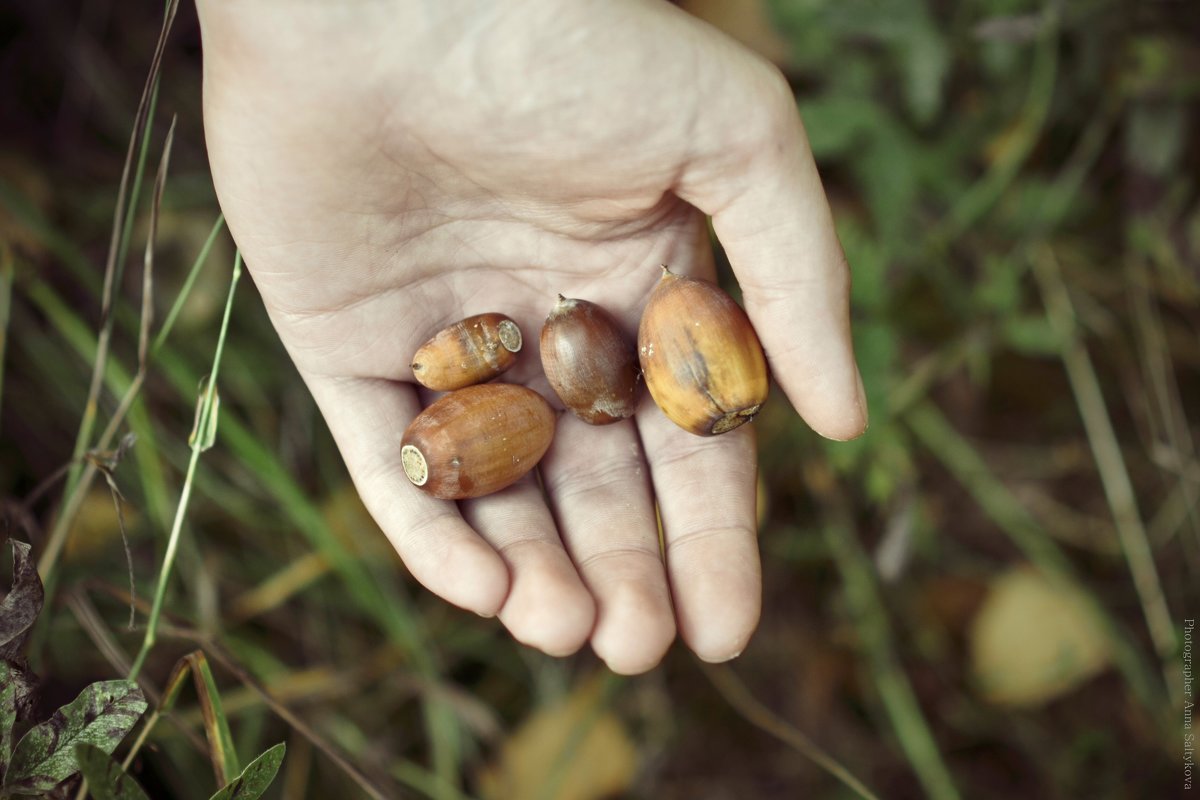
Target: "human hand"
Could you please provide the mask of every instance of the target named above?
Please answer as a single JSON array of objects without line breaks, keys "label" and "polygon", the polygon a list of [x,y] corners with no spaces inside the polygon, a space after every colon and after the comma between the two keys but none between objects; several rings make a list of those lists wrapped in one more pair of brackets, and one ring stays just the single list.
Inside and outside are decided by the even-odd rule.
[{"label": "human hand", "polygon": [[[251,5],[202,0],[206,131],[214,181],[227,219],[278,333],[321,409],[366,505],[418,581],[453,604],[500,619],[517,639],[553,655],[569,654],[588,641],[615,672],[634,673],[653,668],[678,632],[699,657],[715,662],[740,654],[757,623],[762,595],[756,533],[754,426],[709,439],[676,429],[646,397],[635,419],[596,429],[565,413],[541,468],[546,498],[532,476],[495,495],[454,504],[429,498],[407,483],[400,462],[400,435],[431,396],[411,383],[410,356],[430,333],[469,314],[498,310],[519,322],[526,348],[504,380],[527,384],[561,407],[541,374],[536,335],[559,293],[598,302],[619,317],[631,339],[662,262],[678,273],[713,277],[705,213],[729,256],[776,379],[807,423],[824,436],[845,440],[863,432],[867,416],[848,334],[848,273],[789,88],[773,67],[671,5],[653,0],[420,3],[406,0],[311,4],[265,0]],[[655,518],[656,500],[662,516],[664,563]]]}]

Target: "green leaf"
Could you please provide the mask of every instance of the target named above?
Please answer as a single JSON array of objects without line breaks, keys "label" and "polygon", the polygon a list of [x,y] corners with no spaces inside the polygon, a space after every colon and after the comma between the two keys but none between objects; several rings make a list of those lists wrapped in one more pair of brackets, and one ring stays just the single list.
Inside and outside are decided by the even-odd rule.
[{"label": "green leaf", "polygon": [[1057,355],[1061,347],[1061,341],[1048,320],[1039,315],[1024,315],[1012,317],[1004,321],[1001,331],[1003,340],[1016,351],[1026,356],[1041,357]]},{"label": "green leaf", "polygon": [[950,55],[946,40],[927,17],[922,24],[918,25],[897,45],[901,62],[908,111],[919,124],[929,124],[941,109],[943,96],[943,84],[950,65]]},{"label": "green leaf", "polygon": [[35,565],[30,557],[31,545],[11,539],[13,554],[13,581],[11,590],[0,604],[0,658],[15,660],[42,608],[44,596],[44,590]]},{"label": "green leaf", "polygon": [[88,790],[93,800],[148,800],[147,795],[134,778],[123,771],[121,767],[110,755],[94,745],[81,743],[75,746],[76,759],[82,773],[88,784]]},{"label": "green leaf", "polygon": [[281,742],[254,759],[238,777],[226,785],[213,795],[209,800],[257,800],[267,789],[274,779],[283,760],[287,745]]},{"label": "green leaf", "polygon": [[1021,300],[1021,290],[1020,283],[1022,272],[1008,258],[993,254],[986,254],[983,259],[983,274],[975,284],[973,290],[974,300],[982,310],[993,312],[1003,317],[1015,312]]},{"label": "green leaf", "polygon": [[0,661],[0,779],[2,779],[7,767],[8,759],[11,752],[11,742],[12,730],[16,720],[16,684],[12,679],[12,671],[7,661]]},{"label": "green leaf", "polygon": [[844,94],[831,94],[804,100],[798,104],[814,159],[823,160],[846,154],[873,136],[877,127],[886,121],[886,114],[881,112],[877,103],[866,97],[849,96]]},{"label": "green leaf", "polygon": [[35,681],[32,675],[18,663],[0,659],[0,782],[5,775],[12,751],[12,733],[16,720],[29,716],[35,688]]},{"label": "green leaf", "polygon": [[825,19],[825,0],[768,0],[767,10],[774,27],[790,44],[793,58],[799,67],[810,69],[818,68],[837,56],[837,40]]},{"label": "green leaf", "polygon": [[851,306],[858,315],[873,317],[883,316],[890,296],[890,288],[888,284],[888,258],[877,238],[850,217],[838,221],[837,229],[852,276],[851,289]]},{"label": "green leaf", "polygon": [[885,247],[899,249],[911,240],[914,227],[913,220],[918,204],[917,146],[912,137],[900,123],[882,115],[871,139],[854,159],[852,165],[856,180],[865,196],[881,240]]},{"label": "green leaf", "polygon": [[111,753],[137,721],[148,705],[141,691],[133,681],[116,680],[94,683],[84,689],[76,699],[53,714],[50,719],[29,730],[16,746],[3,787],[9,794],[37,794],[47,792],[79,771],[74,752],[74,746],[81,743],[94,744],[106,753]]}]

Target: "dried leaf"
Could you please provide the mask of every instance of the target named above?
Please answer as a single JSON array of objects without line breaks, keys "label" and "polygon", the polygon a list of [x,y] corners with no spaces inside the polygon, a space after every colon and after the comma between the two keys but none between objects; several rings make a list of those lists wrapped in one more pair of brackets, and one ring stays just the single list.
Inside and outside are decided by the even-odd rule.
[{"label": "dried leaf", "polygon": [[997,704],[1033,707],[1066,693],[1105,668],[1109,661],[1108,639],[1096,615],[1077,589],[1050,579],[1031,568],[1016,568],[995,579],[988,595],[972,624],[970,635],[972,669],[977,683],[986,699]]},{"label": "dried leaf", "polygon": [[115,680],[94,683],[84,689],[76,699],[53,714],[50,719],[29,730],[16,746],[3,787],[9,794],[37,794],[49,791],[78,772],[74,746],[81,743],[93,744],[110,754],[142,715],[147,705],[142,692],[133,681]]},{"label": "dried leaf", "polygon": [[606,708],[600,680],[592,680],[582,684],[561,702],[538,710],[505,741],[497,760],[480,775],[480,795],[487,800],[506,798],[543,798],[547,800],[589,800],[622,795],[630,787],[636,768],[636,750],[618,717]]},{"label": "dried leaf", "polygon": [[85,454],[85,459],[100,469],[110,472],[114,471],[137,441],[137,434],[129,431],[120,441],[117,448],[109,450],[92,449]]},{"label": "dried leaf", "polygon": [[263,753],[251,762],[242,773],[212,796],[211,800],[257,800],[271,785],[282,763],[286,749],[286,744],[281,742]]},{"label": "dried leaf", "polygon": [[31,545],[12,539],[11,543],[13,550],[13,581],[11,590],[0,604],[0,658],[16,659],[29,632],[41,611],[44,597],[44,591],[34,563],[30,557]]},{"label": "dried leaf", "polygon": [[110,755],[94,745],[82,743],[75,746],[76,759],[83,776],[87,780],[89,795],[96,800],[148,800],[146,793],[133,777],[125,773],[120,766]]}]

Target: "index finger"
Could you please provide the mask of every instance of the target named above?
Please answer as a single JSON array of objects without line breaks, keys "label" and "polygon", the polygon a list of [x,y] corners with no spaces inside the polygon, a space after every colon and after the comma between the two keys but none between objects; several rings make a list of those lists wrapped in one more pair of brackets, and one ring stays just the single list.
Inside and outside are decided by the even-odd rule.
[{"label": "index finger", "polygon": [[405,428],[422,409],[415,390],[408,384],[380,379],[303,375],[331,431],[362,500],[416,580],[450,603],[485,616],[497,615],[509,592],[509,573],[503,559],[463,519],[455,504],[434,499],[415,489],[404,474],[399,445]]}]

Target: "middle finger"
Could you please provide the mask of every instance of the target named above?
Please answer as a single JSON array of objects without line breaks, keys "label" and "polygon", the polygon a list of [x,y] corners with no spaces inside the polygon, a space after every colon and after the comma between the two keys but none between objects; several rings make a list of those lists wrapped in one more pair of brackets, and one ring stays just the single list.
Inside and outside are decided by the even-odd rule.
[{"label": "middle finger", "polygon": [[597,603],[597,621],[592,637],[592,648],[616,673],[637,674],[653,668],[661,659],[675,636],[674,618],[658,537],[648,472],[633,422],[628,420],[601,427],[589,425],[568,412],[560,420],[555,439],[542,465],[547,489],[568,551]]},{"label": "middle finger", "polygon": [[564,656],[575,652],[587,640],[595,621],[595,605],[564,549],[557,530],[534,477],[530,474],[511,486],[495,494],[462,502],[460,506],[464,519],[497,551],[507,564],[511,577],[509,592],[497,616],[517,640],[553,656]]}]

